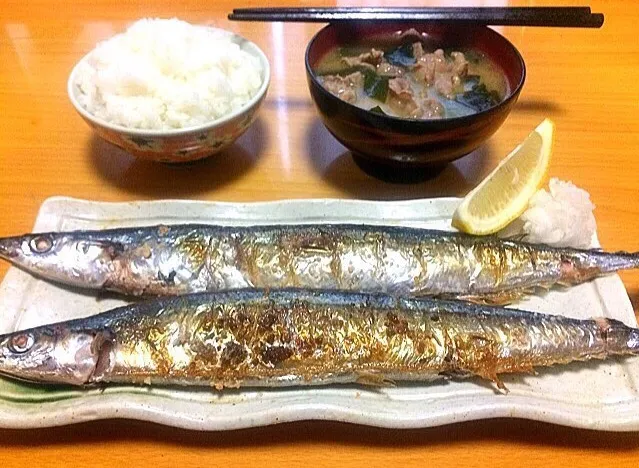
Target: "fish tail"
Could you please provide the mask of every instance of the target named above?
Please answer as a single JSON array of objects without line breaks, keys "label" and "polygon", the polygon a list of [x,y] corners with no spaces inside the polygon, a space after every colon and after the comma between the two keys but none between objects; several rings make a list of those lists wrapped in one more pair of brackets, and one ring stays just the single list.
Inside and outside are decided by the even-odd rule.
[{"label": "fish tail", "polygon": [[606,355],[618,355],[639,354],[639,328],[629,327],[619,320],[601,318],[596,320],[599,327],[605,340]]},{"label": "fish tail", "polygon": [[635,252],[630,253],[626,252],[607,253],[601,252],[596,255],[602,273],[606,273],[621,270],[639,268],[639,253]]},{"label": "fish tail", "polygon": [[563,254],[561,260],[561,282],[569,284],[574,284],[594,278],[605,274],[612,273],[623,270],[639,268],[639,252],[630,253],[626,252],[581,251],[570,251]]}]

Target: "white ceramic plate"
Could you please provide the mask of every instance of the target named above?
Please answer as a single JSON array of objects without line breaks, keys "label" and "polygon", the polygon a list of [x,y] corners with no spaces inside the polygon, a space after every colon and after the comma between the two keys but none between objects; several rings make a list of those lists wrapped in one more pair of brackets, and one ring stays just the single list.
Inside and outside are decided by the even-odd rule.
[{"label": "white ceramic plate", "polygon": [[[578,427],[606,430],[639,430],[639,398],[636,384],[639,380],[639,357],[596,363],[583,363],[542,370],[535,376],[510,376],[504,379],[511,393],[500,394],[490,385],[475,379],[427,384],[400,385],[394,388],[375,389],[353,386],[275,390],[217,392],[211,389],[170,389],[117,386],[105,389],[78,390],[28,385],[0,379],[0,426],[14,428],[44,427],[105,418],[132,418],[199,430],[224,430],[309,419],[333,420],[396,428],[424,427],[484,418],[519,417]],[[451,198],[395,202],[379,202],[336,200],[304,200],[243,204],[185,201],[166,201],[119,203],[100,203],[53,197],[43,203],[33,231],[86,229],[166,223],[198,222],[228,224],[316,223],[327,222],[372,223],[449,229],[449,221],[458,200]],[[62,320],[91,315],[123,303],[120,299],[58,287],[11,267],[0,287],[0,333]],[[521,308],[582,318],[600,316],[615,318],[635,327],[637,323],[629,300],[619,276],[613,275],[583,285],[530,298],[516,305]]]}]

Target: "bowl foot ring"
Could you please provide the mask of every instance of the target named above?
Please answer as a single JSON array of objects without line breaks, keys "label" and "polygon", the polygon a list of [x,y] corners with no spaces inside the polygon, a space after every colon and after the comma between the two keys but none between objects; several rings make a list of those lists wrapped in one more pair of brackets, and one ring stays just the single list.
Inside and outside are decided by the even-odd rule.
[{"label": "bowl foot ring", "polygon": [[449,164],[446,162],[424,166],[408,164],[402,165],[401,163],[389,164],[385,162],[379,162],[366,156],[356,153],[352,153],[353,160],[359,168],[367,174],[375,178],[386,182],[400,184],[410,184],[423,182],[434,178],[440,174],[446,167]]}]

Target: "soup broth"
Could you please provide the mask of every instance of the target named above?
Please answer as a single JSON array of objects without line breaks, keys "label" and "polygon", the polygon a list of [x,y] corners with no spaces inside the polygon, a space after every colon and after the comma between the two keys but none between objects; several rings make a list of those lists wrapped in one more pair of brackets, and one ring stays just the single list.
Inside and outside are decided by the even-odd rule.
[{"label": "soup broth", "polygon": [[469,115],[485,110],[501,102],[509,93],[508,83],[502,71],[483,53],[470,49],[441,49],[430,43],[416,31],[410,30],[395,38],[383,38],[356,45],[335,48],[324,56],[314,69],[320,81],[327,90],[342,99],[361,108],[396,117],[419,119],[451,118]]}]

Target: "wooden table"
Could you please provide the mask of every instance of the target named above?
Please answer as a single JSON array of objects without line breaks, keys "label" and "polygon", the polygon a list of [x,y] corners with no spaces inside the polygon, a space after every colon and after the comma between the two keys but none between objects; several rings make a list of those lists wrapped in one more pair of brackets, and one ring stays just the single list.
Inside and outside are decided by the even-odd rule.
[{"label": "wooden table", "polygon": [[[592,2],[593,10],[605,12],[606,22],[602,30],[578,30],[511,27],[499,29],[521,50],[528,67],[527,81],[516,108],[500,130],[481,149],[449,166],[434,180],[408,185],[384,183],[365,174],[355,165],[349,153],[328,134],[318,118],[307,91],[303,65],[304,45],[320,26],[312,24],[230,23],[225,16],[234,6],[259,5],[257,1],[237,5],[228,0],[209,2],[168,0],[118,2],[101,0],[49,1],[3,1],[0,24],[0,234],[29,232],[40,204],[49,196],[62,195],[105,201],[144,200],[166,198],[241,201],[328,197],[385,200],[440,196],[463,196],[545,117],[553,118],[557,127],[552,176],[567,179],[588,190],[595,204],[600,239],[605,248],[639,250],[639,156],[639,87],[639,44],[634,37],[639,23],[639,3],[621,1]],[[80,466],[230,466],[371,465],[375,464],[456,466],[483,463],[510,465],[636,466],[639,459],[639,434],[596,433],[519,420],[503,419],[421,430],[393,431],[334,423],[305,422],[229,433],[196,433],[131,421],[105,421],[53,429],[0,432],[0,464],[2,468],[60,466],[73,461]],[[66,100],[66,81],[73,64],[99,41],[121,31],[132,21],[144,16],[178,17],[192,22],[210,24],[235,31],[258,43],[272,62],[272,84],[258,121],[229,151],[216,158],[185,167],[158,165],[139,161],[95,137]],[[621,274],[636,309],[639,305],[639,272]],[[521,5],[548,3],[521,1]]]}]

